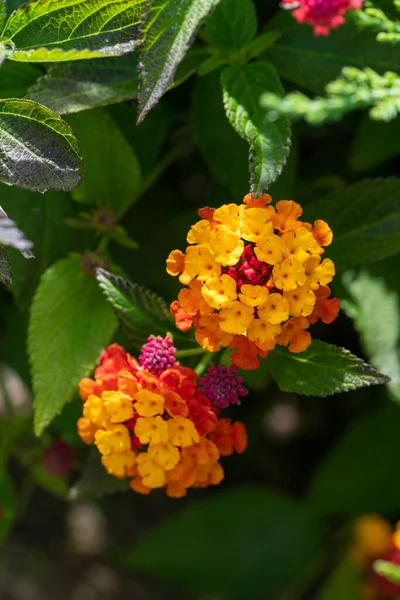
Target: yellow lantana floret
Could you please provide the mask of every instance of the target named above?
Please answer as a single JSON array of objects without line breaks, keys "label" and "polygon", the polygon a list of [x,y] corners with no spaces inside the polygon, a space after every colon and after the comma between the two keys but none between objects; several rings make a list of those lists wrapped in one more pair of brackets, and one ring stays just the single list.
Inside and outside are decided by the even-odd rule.
[{"label": "yellow lantana floret", "polygon": [[316,297],[313,291],[307,286],[299,286],[294,291],[284,292],[284,297],[288,300],[290,307],[290,314],[295,317],[306,316],[310,315],[313,311],[316,301]]},{"label": "yellow lantana floret", "polygon": [[210,248],[214,256],[215,261],[222,266],[233,266],[237,264],[244,250],[244,243],[238,234],[232,232],[228,229],[226,227],[220,226],[215,232],[210,243]]},{"label": "yellow lantana floret", "polygon": [[332,280],[335,274],[335,266],[331,259],[326,258],[321,262],[321,256],[317,255],[312,255],[305,264],[305,270],[307,278],[307,282],[313,290],[317,290],[320,285],[323,286],[328,285]]},{"label": "yellow lantana floret", "polygon": [[187,236],[187,242],[190,244],[206,244],[210,241],[211,237],[211,226],[208,220],[203,219],[194,224],[191,228]]},{"label": "yellow lantana floret", "polygon": [[136,468],[138,473],[142,480],[142,484],[147,487],[152,488],[157,488],[165,486],[166,479],[164,469],[157,464],[148,454],[144,452],[139,455],[136,460]]},{"label": "yellow lantana floret", "polygon": [[259,260],[268,264],[274,265],[283,259],[283,257],[286,251],[286,248],[284,243],[280,237],[274,234],[271,234],[264,237],[259,238],[256,243],[256,247],[254,249],[255,254]]},{"label": "yellow lantana floret", "polygon": [[276,287],[284,291],[290,291],[295,289],[300,285],[305,285],[307,278],[304,267],[300,262],[295,259],[291,260],[285,259],[280,263],[276,264],[273,269],[273,280]]},{"label": "yellow lantana floret", "polygon": [[244,334],[251,324],[254,318],[254,309],[250,306],[243,304],[239,301],[235,301],[227,308],[221,310],[219,314],[221,319],[219,326],[221,330],[227,333],[238,334]]},{"label": "yellow lantana floret", "polygon": [[147,454],[154,462],[165,470],[170,470],[174,468],[178,463],[180,459],[180,454],[177,448],[171,441],[157,444],[151,444],[148,448]]},{"label": "yellow lantana floret", "polygon": [[253,307],[257,307],[263,305],[266,301],[268,297],[269,293],[268,289],[264,286],[247,284],[243,284],[240,291],[239,296],[239,300],[244,304]]},{"label": "yellow lantana floret", "polygon": [[164,410],[165,399],[162,395],[152,392],[148,390],[143,389],[136,393],[134,407],[138,414],[143,417],[151,417],[157,415],[163,414]]},{"label": "yellow lantana floret", "polygon": [[175,446],[184,447],[188,447],[200,441],[200,437],[194,426],[193,422],[186,418],[180,417],[176,417],[167,421],[169,438]]},{"label": "yellow lantana floret", "polygon": [[261,350],[266,351],[273,350],[276,344],[275,338],[281,331],[281,326],[278,324],[272,324],[257,318],[248,329],[247,334],[248,339],[256,344]]},{"label": "yellow lantana floret", "polygon": [[202,295],[207,304],[213,308],[218,309],[224,308],[230,305],[237,298],[236,285],[235,280],[228,275],[226,274],[219,277],[215,277],[207,280],[201,290]]},{"label": "yellow lantana floret", "polygon": [[146,444],[150,443],[155,444],[168,441],[169,437],[167,425],[167,422],[163,420],[159,415],[154,417],[139,417],[134,428],[135,435],[137,436],[142,444]]},{"label": "yellow lantana floret", "polygon": [[110,421],[109,417],[105,409],[103,400],[99,397],[94,395],[90,395],[85,402],[83,408],[83,416],[87,419],[93,422],[96,426],[101,427],[105,427]]},{"label": "yellow lantana floret", "polygon": [[185,262],[185,268],[188,274],[192,277],[197,277],[200,282],[212,277],[219,276],[221,272],[221,268],[212,255],[209,248],[205,246],[191,246],[187,248]]},{"label": "yellow lantana floret", "polygon": [[128,429],[121,424],[111,426],[106,430],[98,430],[94,436],[95,443],[100,453],[104,455],[108,455],[114,453],[122,453],[131,449],[131,441]]},{"label": "yellow lantana floret", "polygon": [[129,475],[131,471],[135,464],[136,456],[132,451],[128,451],[121,453],[114,453],[107,455],[102,455],[102,463],[106,470],[109,474],[119,478],[123,478]]},{"label": "yellow lantana floret", "polygon": [[133,415],[133,411],[132,398],[127,394],[117,391],[104,391],[102,394],[102,398],[104,402],[104,407],[112,423],[121,423],[130,419]]},{"label": "yellow lantana floret", "polygon": [[263,320],[268,322],[272,324],[279,324],[285,321],[289,318],[289,303],[287,299],[280,294],[276,293],[271,293],[266,302],[259,308],[258,312],[258,316]]},{"label": "yellow lantana floret", "polygon": [[244,210],[240,218],[240,232],[243,239],[252,242],[256,242],[260,237],[264,237],[273,234],[273,226],[270,220],[270,213],[264,208],[251,208]]},{"label": "yellow lantana floret", "polygon": [[239,232],[238,231],[239,225],[239,206],[235,204],[231,203],[231,204],[221,206],[221,207],[216,209],[213,214],[213,219],[219,222],[225,226],[229,230],[235,233]]}]

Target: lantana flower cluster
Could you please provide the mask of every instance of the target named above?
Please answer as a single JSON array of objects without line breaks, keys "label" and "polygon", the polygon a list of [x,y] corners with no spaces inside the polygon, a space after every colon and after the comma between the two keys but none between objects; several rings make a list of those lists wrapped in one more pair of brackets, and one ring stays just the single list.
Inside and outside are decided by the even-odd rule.
[{"label": "lantana flower cluster", "polygon": [[364,0],[283,0],[282,5],[283,9],[293,10],[292,15],[299,23],[308,23],[314,27],[314,35],[329,35],[331,29],[341,26],[345,21],[344,16],[348,10],[361,8]]},{"label": "lantana flower cluster", "polygon": [[289,347],[289,351],[297,353],[304,351],[312,341],[308,328],[319,319],[330,324],[339,313],[339,300],[331,297],[329,285],[335,273],[334,263],[328,258],[322,258],[324,247],[332,242],[332,232],[327,223],[317,219],[313,225],[299,220],[303,210],[300,205],[290,200],[280,200],[275,207],[269,205],[272,198],[266,194],[256,199],[247,194],[242,205],[228,204],[216,209],[205,208],[198,211],[201,218],[190,230],[187,237],[188,247],[185,253],[173,249],[167,260],[167,273],[177,277],[184,286],[177,298],[170,306],[178,328],[185,332],[194,326],[196,340],[205,349],[212,352],[219,350],[221,346],[233,349],[231,360],[233,364],[244,369],[256,369],[259,365],[259,356],[264,357],[278,344]]},{"label": "lantana flower cluster", "polygon": [[394,582],[374,570],[375,561],[382,560],[400,566],[400,522],[395,526],[394,532],[391,524],[379,515],[373,514],[367,514],[357,519],[354,526],[353,540],[350,552],[350,560],[356,567],[362,576],[359,593],[362,600],[386,600],[391,599],[400,600],[400,584]]},{"label": "lantana flower cluster", "polygon": [[192,369],[179,365],[175,359],[175,350],[169,338],[151,337],[143,347],[138,361],[117,344],[113,344],[104,351],[94,374],[94,380],[86,378],[80,382],[79,391],[83,404],[83,417],[78,420],[78,431],[82,440],[88,444],[95,444],[100,452],[102,463],[108,473],[118,478],[129,478],[132,490],[146,495],[156,488],[165,488],[168,496],[182,498],[190,487],[203,487],[219,484],[225,475],[219,461],[220,457],[245,450],[247,443],[247,434],[243,424],[219,417],[219,410],[199,387],[198,376]]}]

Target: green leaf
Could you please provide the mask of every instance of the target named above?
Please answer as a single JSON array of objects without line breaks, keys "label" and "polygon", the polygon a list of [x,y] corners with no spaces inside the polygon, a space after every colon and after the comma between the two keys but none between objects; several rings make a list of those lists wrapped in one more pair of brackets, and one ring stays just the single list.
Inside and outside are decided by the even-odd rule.
[{"label": "green leaf", "polygon": [[220,493],[215,497],[204,498],[202,502],[178,513],[146,536],[129,552],[126,561],[128,565],[196,591],[201,594],[214,594],[242,598],[265,597],[276,593],[292,583],[302,572],[316,551],[319,535],[313,519],[307,513],[303,506],[277,494],[254,488]]},{"label": "green leaf", "polygon": [[45,270],[57,260],[65,256],[72,247],[77,247],[76,235],[72,235],[63,224],[64,220],[73,213],[73,204],[68,194],[64,193],[49,192],[44,195],[37,193],[24,191],[14,187],[8,189],[2,201],[3,206],[7,212],[18,224],[27,237],[34,243],[35,251],[35,260],[26,261],[18,251],[10,249],[9,253],[12,264],[13,276],[13,281],[10,289],[20,308],[24,309],[28,308],[40,277]]},{"label": "green leaf", "polygon": [[6,0],[0,0],[0,28],[3,27],[5,21],[7,16],[7,13]]},{"label": "green leaf", "polygon": [[45,107],[29,100],[9,99],[11,100],[0,100],[0,181],[9,185],[15,185],[22,188],[43,192],[49,190],[71,190],[79,184],[83,170],[83,165],[80,147],[70,128],[57,114]]},{"label": "green leaf", "polygon": [[107,206],[119,212],[124,210],[134,202],[141,180],[139,163],[133,150],[126,140],[121,130],[109,114],[100,109],[87,112],[72,116],[68,118],[81,143],[86,166],[85,173],[81,185],[71,194],[75,201]]},{"label": "green leaf", "polygon": [[255,37],[257,30],[257,16],[254,4],[252,0],[220,0],[212,14],[207,18],[205,30],[209,42],[213,45],[227,51],[243,48]]},{"label": "green leaf", "polygon": [[383,577],[393,584],[400,585],[400,567],[392,562],[384,560],[375,560],[373,564],[373,568],[374,572]]},{"label": "green leaf", "polygon": [[245,54],[248,61],[259,56],[262,53],[268,48],[273,45],[280,36],[280,33],[276,31],[269,31],[260,35],[249,43],[245,48]]},{"label": "green leaf", "polygon": [[79,61],[52,65],[46,74],[34,85],[28,91],[27,97],[44,105],[61,114],[67,114],[120,102],[136,98],[138,82],[136,62],[136,56],[133,52],[120,57]]},{"label": "green leaf", "polygon": [[375,121],[370,119],[366,113],[362,118],[355,132],[354,140],[351,151],[350,162],[351,168],[356,171],[367,171],[376,168],[386,161],[395,157],[400,153],[400,118],[394,119],[389,123],[381,121]]},{"label": "green leaf", "polygon": [[101,289],[113,307],[120,323],[132,344],[139,348],[146,340],[149,335],[164,335],[175,326],[167,304],[164,299],[142,286],[130,282],[103,269],[99,268],[97,272],[97,279]]},{"label": "green leaf", "polygon": [[[349,317],[353,318],[355,327],[360,335],[362,344],[366,355],[374,367],[385,372],[391,379],[387,386],[396,400],[400,402],[400,300],[398,290],[391,289],[390,284],[385,278],[379,276],[379,268],[370,273],[366,269],[359,272],[346,272],[343,277],[343,283],[350,297],[341,303],[343,309]],[[392,273],[396,276],[396,271]]]},{"label": "green leaf", "polygon": [[360,514],[368,512],[390,513],[397,510],[400,502],[400,479],[393,476],[393,459],[400,451],[400,407],[393,403],[388,403],[377,411],[362,417],[350,426],[330,453],[322,461],[315,474],[308,493],[308,502],[314,511],[324,514]]},{"label": "green leaf", "polygon": [[[6,49],[4,45],[0,41],[0,68],[3,63],[6,57]],[[0,11],[1,9],[1,4],[0,6]],[[0,1],[1,3],[1,0]]]},{"label": "green leaf", "polygon": [[33,247],[33,243],[30,240],[26,239],[23,233],[18,228],[13,220],[9,219],[7,215],[0,206],[0,246],[8,246],[17,249],[26,258],[33,258],[33,254],[29,250]]},{"label": "green leaf", "polygon": [[182,61],[201,22],[215,5],[216,0],[149,0],[146,20],[143,33],[144,37],[140,58],[141,76],[139,93],[138,120],[139,124],[155,105],[166,91],[173,83],[173,78],[178,65]]},{"label": "green leaf", "polygon": [[7,61],[1,66],[0,89],[0,94],[1,98],[19,98],[25,96],[28,89],[42,75],[42,71],[34,65],[25,63],[15,63]]},{"label": "green leaf", "polygon": [[346,187],[326,197],[320,202],[308,207],[305,216],[309,219],[323,218],[329,225],[333,232],[333,243],[328,249],[329,256],[333,261],[338,269],[344,269],[358,264],[383,258],[400,251],[400,232],[398,224],[400,216],[400,205],[399,201],[400,187],[400,179],[390,178],[391,179],[366,180]]},{"label": "green leaf", "polygon": [[35,62],[62,61],[121,55],[131,51],[140,43],[139,26],[145,0],[32,0],[16,10],[9,18],[1,35],[3,39],[12,41],[15,51],[8,57],[15,61]]},{"label": "green leaf", "polygon": [[386,71],[397,71],[400,58],[400,45],[383,44],[376,41],[374,32],[365,30],[361,31],[351,24],[346,24],[331,31],[329,36],[313,36],[310,27],[298,24],[292,16],[281,10],[277,18],[272,19],[268,24],[268,29],[281,31],[282,35],[276,43],[267,50],[266,58],[272,62],[282,77],[300,86],[318,93],[323,93],[326,84],[338,77],[342,68],[346,66],[353,66],[361,68],[369,67],[382,74]]},{"label": "green leaf", "polygon": [[34,397],[34,427],[36,435],[40,435],[53,419],[72,398],[81,378],[89,374],[104,347],[108,344],[116,326],[116,320],[111,309],[102,296],[95,280],[86,277],[82,272],[79,257],[71,257],[60,261],[47,270],[41,279],[32,304],[28,340],[29,354],[32,370]]},{"label": "green leaf", "polygon": [[274,351],[270,352],[266,362],[271,373],[281,391],[291,392],[303,395],[310,395],[323,397],[372,385],[387,383],[390,378],[380,373],[347,350],[315,339],[303,353],[291,353],[286,348],[276,347]]},{"label": "green leaf", "polygon": [[35,483],[37,485],[47,492],[54,496],[65,499],[68,497],[69,489],[66,479],[63,477],[49,474],[43,466],[43,465],[39,463],[34,465],[30,469],[30,475]]},{"label": "green leaf", "polygon": [[195,83],[193,105],[194,129],[197,143],[202,156],[214,177],[221,183],[227,186],[235,196],[244,196],[248,191],[248,171],[247,167],[248,151],[246,142],[236,135],[226,118],[222,98],[219,73],[212,73],[204,77],[198,78]]},{"label": "green leaf", "polygon": [[7,252],[4,248],[0,246],[0,282],[6,286],[12,284],[12,269],[10,261]]},{"label": "green leaf", "polygon": [[334,568],[322,590],[316,597],[316,600],[361,600],[359,592],[360,586],[360,573],[356,566],[347,559],[345,558]]},{"label": "green leaf", "polygon": [[259,101],[262,94],[267,91],[282,95],[283,91],[279,80],[273,67],[268,62],[255,62],[237,68],[231,67],[226,68],[222,73],[221,79],[225,109],[229,121],[238,134],[248,142],[250,146],[249,158],[251,191],[257,195],[261,195],[280,174],[289,154],[290,144],[290,128],[288,120],[284,117],[280,117],[272,123],[267,120],[267,114],[260,106]]}]

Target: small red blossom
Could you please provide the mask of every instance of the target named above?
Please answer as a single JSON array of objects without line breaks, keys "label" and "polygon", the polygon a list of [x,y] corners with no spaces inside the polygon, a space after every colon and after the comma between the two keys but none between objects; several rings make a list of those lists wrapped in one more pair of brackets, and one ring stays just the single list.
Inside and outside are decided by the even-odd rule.
[{"label": "small red blossom", "polygon": [[314,27],[314,35],[329,35],[331,29],[341,26],[345,21],[344,16],[347,11],[351,9],[361,9],[364,0],[300,0],[298,1],[284,0],[282,7],[290,10],[294,8],[292,15],[299,23],[308,23]]}]

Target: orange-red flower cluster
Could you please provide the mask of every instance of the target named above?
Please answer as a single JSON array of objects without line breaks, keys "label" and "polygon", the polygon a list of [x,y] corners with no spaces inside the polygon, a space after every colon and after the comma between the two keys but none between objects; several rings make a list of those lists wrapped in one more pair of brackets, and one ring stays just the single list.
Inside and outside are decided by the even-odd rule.
[{"label": "orange-red flower cluster", "polygon": [[256,369],[259,365],[258,356],[265,356],[278,344],[288,346],[291,352],[303,352],[311,342],[311,336],[307,329],[320,318],[325,323],[332,323],[339,311],[339,299],[331,298],[329,285],[335,273],[334,263],[328,258],[322,259],[323,248],[332,242],[332,231],[324,221],[318,219],[313,225],[299,220],[303,210],[298,203],[288,200],[280,200],[275,207],[269,205],[271,197],[266,194],[255,200],[248,194],[241,205],[231,204],[215,209],[207,208],[198,210],[201,220],[191,227],[187,237],[189,245],[185,253],[178,250],[172,251],[167,260],[167,273],[177,277],[185,287],[179,292],[178,299],[171,304],[171,311],[180,330],[187,331],[193,324],[197,341],[205,350],[216,351],[222,346],[234,349],[230,361],[244,369]]},{"label": "orange-red flower cluster", "polygon": [[189,487],[202,487],[219,484],[224,474],[218,458],[237,452],[243,452],[247,444],[247,435],[244,425],[239,422],[232,424],[229,419],[219,418],[218,411],[197,385],[197,374],[191,369],[174,364],[155,374],[140,364],[117,344],[112,344],[102,355],[94,379],[85,378],[80,383],[79,392],[83,402],[83,417],[78,420],[78,431],[83,441],[89,444],[95,444],[102,456],[102,463],[109,474],[119,478],[130,478],[130,488],[145,495],[155,488],[165,488],[168,496],[183,497]]}]

